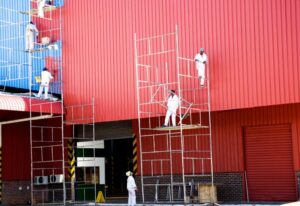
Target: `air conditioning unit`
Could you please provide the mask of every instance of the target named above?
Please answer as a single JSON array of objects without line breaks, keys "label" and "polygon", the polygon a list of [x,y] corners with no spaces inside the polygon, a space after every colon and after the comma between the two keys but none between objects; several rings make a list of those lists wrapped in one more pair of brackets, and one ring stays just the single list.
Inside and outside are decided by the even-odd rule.
[{"label": "air conditioning unit", "polygon": [[48,184],[48,177],[46,176],[35,176],[34,179],[34,185],[43,185]]},{"label": "air conditioning unit", "polygon": [[63,174],[60,174],[56,175],[50,175],[49,178],[49,182],[50,184],[57,183],[62,183],[64,180],[64,175]]}]

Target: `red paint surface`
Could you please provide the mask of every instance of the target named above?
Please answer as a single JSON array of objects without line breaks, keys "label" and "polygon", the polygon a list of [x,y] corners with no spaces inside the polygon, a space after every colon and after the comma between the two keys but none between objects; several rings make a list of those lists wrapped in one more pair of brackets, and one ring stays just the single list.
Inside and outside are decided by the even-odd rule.
[{"label": "red paint surface", "polygon": [[228,0],[206,0],[202,1],[194,0],[187,1],[183,0],[149,1],[132,0],[128,1],[118,0],[91,0],[87,3],[79,0],[66,1],[63,10],[63,40],[64,88],[66,105],[75,105],[85,103],[90,103],[92,98],[95,97],[96,108],[95,113],[96,121],[110,121],[137,118],[133,34],[137,32],[137,37],[142,37],[171,32],[175,31],[175,24],[179,27],[179,49],[180,56],[192,58],[200,47],[205,47],[209,58],[209,66],[211,73],[211,101],[213,110],[224,110],[300,102],[300,96],[298,90],[300,86],[299,59],[300,37],[298,12],[300,12],[300,5],[298,0],[286,1],[282,0],[250,1]]}]

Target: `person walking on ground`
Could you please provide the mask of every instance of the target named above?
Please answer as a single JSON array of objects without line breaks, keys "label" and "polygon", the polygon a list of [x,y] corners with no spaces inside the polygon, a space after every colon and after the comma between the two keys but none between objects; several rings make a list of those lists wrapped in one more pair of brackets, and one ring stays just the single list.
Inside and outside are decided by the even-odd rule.
[{"label": "person walking on ground", "polygon": [[127,171],[126,174],[127,178],[127,182],[128,198],[128,206],[135,206],[136,204],[136,193],[137,187],[134,179],[132,175],[134,174],[130,171]]},{"label": "person walking on ground", "polygon": [[198,78],[200,79],[200,83],[201,87],[204,87],[205,79],[205,66],[207,63],[207,56],[204,51],[204,48],[201,48],[200,51],[200,53],[197,53],[194,59],[196,63],[196,67],[198,74]]},{"label": "person walking on ground", "polygon": [[39,97],[40,98],[42,94],[43,90],[45,90],[44,99],[48,99],[49,84],[51,80],[52,78],[53,80],[53,77],[51,73],[50,73],[46,67],[44,67],[42,72],[41,75],[41,82],[39,90],[37,97]]},{"label": "person walking on ground", "polygon": [[30,22],[28,25],[27,23],[26,30],[25,38],[26,36],[25,43],[26,43],[25,48],[26,51],[32,51],[34,48],[34,41],[35,43],[38,36],[39,32],[35,24],[31,21]]},{"label": "person walking on ground", "polygon": [[171,115],[172,122],[172,126],[175,127],[176,125],[176,113],[180,103],[179,97],[176,95],[175,90],[171,90],[169,93],[169,95],[167,103],[167,110],[163,127],[168,127],[170,117]]}]

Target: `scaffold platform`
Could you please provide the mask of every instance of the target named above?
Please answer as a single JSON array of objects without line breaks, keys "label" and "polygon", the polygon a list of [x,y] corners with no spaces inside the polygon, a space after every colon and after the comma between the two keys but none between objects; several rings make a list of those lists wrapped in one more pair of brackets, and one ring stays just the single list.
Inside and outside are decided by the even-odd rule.
[{"label": "scaffold platform", "polygon": [[[38,13],[38,9],[34,9],[36,8],[32,9],[29,11],[20,11],[21,14],[32,15],[37,15]],[[43,9],[44,12],[49,12],[53,11],[57,9],[57,7],[52,5],[46,5]]]},{"label": "scaffold platform", "polygon": [[197,129],[205,128],[209,128],[210,127],[203,125],[199,124],[189,125],[191,124],[187,125],[183,124],[181,125],[176,126],[160,127],[150,128],[149,130],[161,131],[172,130],[182,130],[180,129],[184,130]]}]

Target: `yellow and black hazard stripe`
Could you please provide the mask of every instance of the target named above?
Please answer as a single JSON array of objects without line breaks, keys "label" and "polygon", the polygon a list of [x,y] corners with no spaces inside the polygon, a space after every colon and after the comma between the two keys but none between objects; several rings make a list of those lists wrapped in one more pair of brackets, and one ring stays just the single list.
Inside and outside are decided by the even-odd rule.
[{"label": "yellow and black hazard stripe", "polygon": [[138,167],[137,162],[137,138],[135,134],[133,134],[132,138],[133,136],[133,168],[132,170],[134,176],[135,174],[136,176]]},{"label": "yellow and black hazard stripe", "polygon": [[0,205],[2,202],[2,149],[0,146]]},{"label": "yellow and black hazard stripe", "polygon": [[75,141],[73,140],[68,140],[68,147],[67,145],[68,151],[68,162],[69,166],[68,171],[68,175],[71,181],[74,181],[75,179],[75,152],[74,147]]}]

